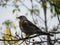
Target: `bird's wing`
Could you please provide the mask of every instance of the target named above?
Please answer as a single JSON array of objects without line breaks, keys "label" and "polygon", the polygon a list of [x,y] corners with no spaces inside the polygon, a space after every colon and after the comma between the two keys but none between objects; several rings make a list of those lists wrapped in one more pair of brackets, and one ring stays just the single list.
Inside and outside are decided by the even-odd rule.
[{"label": "bird's wing", "polygon": [[27,21],[24,22],[22,26],[23,26],[23,27],[26,32],[26,33],[33,34],[37,34],[46,35],[53,36],[53,35],[46,32],[41,31],[41,29],[40,29],[35,25],[31,22],[27,20]]},{"label": "bird's wing", "polygon": [[23,28],[26,30],[32,32],[30,33],[35,33],[42,32],[38,27],[31,22],[27,20],[27,22],[26,20],[23,24]]}]

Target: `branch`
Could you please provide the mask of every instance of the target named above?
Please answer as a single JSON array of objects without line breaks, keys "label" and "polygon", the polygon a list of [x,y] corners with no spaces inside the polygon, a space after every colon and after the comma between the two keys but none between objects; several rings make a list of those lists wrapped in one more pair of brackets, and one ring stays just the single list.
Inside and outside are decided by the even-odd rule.
[{"label": "branch", "polygon": [[[41,35],[35,35],[31,37],[22,38],[15,40],[6,40],[0,39],[0,41],[17,41],[29,39],[39,36]],[[60,32],[48,32],[51,33],[56,34],[60,33]],[[47,42],[49,41],[40,41],[42,42],[39,43]],[[54,39],[56,40],[60,40],[60,39]],[[50,40],[50,41],[54,41],[55,40]],[[13,37],[14,37],[14,36],[13,35]],[[37,43],[38,43],[38,42],[37,41]]]},{"label": "branch", "polygon": [[[50,42],[48,41],[37,41],[35,42],[29,42],[31,43],[38,44],[46,42]],[[54,39],[56,40],[51,40],[49,41],[53,41],[60,40],[60,39]],[[60,41],[56,41],[58,42]]]},{"label": "branch", "polygon": [[[20,40],[26,40],[26,39],[30,39],[41,35],[35,35],[31,37],[21,38],[17,40],[3,40],[3,39],[0,39],[0,41],[20,41]],[[59,34],[60,32],[48,32],[53,34]],[[15,37],[11,35],[10,36]],[[8,34],[5,34],[8,35]],[[16,37],[15,38],[16,38]]]},{"label": "branch", "polygon": [[55,34],[59,34],[60,32],[47,32],[50,33]]},{"label": "branch", "polygon": [[15,40],[6,40],[0,39],[0,41],[17,41],[29,39],[39,36],[40,35],[35,35],[31,37],[22,38]]},{"label": "branch", "polygon": [[60,8],[60,6],[58,6],[50,1],[51,0],[47,0],[50,4],[58,8]]},{"label": "branch", "polygon": [[[30,37],[28,38],[24,38],[16,40],[4,40],[0,39],[0,41],[17,41],[29,39],[34,37]],[[47,41],[38,41],[36,42],[29,42],[32,43],[39,44],[40,43],[49,42]],[[53,41],[60,40],[60,37],[59,39],[51,40],[49,41]]]}]

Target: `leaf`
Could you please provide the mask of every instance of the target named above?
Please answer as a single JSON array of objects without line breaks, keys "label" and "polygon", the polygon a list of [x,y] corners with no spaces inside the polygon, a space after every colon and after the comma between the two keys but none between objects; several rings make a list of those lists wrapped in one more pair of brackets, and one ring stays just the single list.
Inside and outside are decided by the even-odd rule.
[{"label": "leaf", "polygon": [[12,22],[10,23],[11,27],[14,27],[16,25]]},{"label": "leaf", "polygon": [[7,2],[10,0],[5,0]]},{"label": "leaf", "polygon": [[30,10],[31,16],[33,12],[33,11],[34,10]]},{"label": "leaf", "polygon": [[44,27],[40,27],[44,30],[46,29]]},{"label": "leaf", "polygon": [[5,25],[4,24],[8,27],[9,26],[11,22],[8,20],[7,20],[1,24]]},{"label": "leaf", "polygon": [[56,30],[58,29],[54,27],[52,30],[52,32],[58,31]]},{"label": "leaf", "polygon": [[14,5],[16,6],[14,7],[18,9],[20,7],[18,5]]},{"label": "leaf", "polygon": [[6,34],[11,35],[11,32],[9,27],[7,27],[6,30]]},{"label": "leaf", "polygon": [[11,36],[10,37],[11,33],[10,28],[6,28],[6,33],[5,31],[6,35],[3,36],[3,39],[8,40]]},{"label": "leaf", "polygon": [[[18,41],[10,41],[7,43],[17,45],[18,43]],[[10,38],[12,39],[10,40],[18,40],[15,36]]]},{"label": "leaf", "polygon": [[54,16],[51,16],[52,19]]},{"label": "leaf", "polygon": [[51,16],[51,18],[56,17],[56,12],[55,14]]},{"label": "leaf", "polygon": [[13,9],[13,14],[16,10],[17,9]]},{"label": "leaf", "polygon": [[18,8],[19,13],[20,11],[20,9]]},{"label": "leaf", "polygon": [[53,7],[51,5],[51,9],[50,10],[52,14],[53,12]]},{"label": "leaf", "polygon": [[39,15],[39,9],[34,9],[34,11],[33,12],[37,15]]},{"label": "leaf", "polygon": [[8,4],[5,3],[1,5],[3,6],[1,7],[4,7]]},{"label": "leaf", "polygon": [[17,3],[19,0],[16,0]]}]

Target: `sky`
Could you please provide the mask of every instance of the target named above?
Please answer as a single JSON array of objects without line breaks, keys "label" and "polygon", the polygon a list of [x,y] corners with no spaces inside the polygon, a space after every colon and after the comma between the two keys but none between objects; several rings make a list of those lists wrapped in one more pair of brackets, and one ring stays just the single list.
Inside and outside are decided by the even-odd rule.
[{"label": "sky", "polygon": [[[34,23],[32,17],[29,12],[24,6],[20,6],[21,11],[17,13],[13,14],[12,11],[14,8],[14,6],[8,6],[5,8],[0,6],[0,28],[1,26],[3,27],[1,31],[0,29],[0,33],[1,32],[5,33],[5,27],[1,25],[3,24],[2,23],[6,20],[10,20],[14,22],[17,27],[17,29],[18,30],[12,30],[12,32],[13,35],[14,33],[13,32],[17,32],[16,31],[19,33],[21,32],[17,31],[20,30],[19,28],[18,19],[17,21],[16,17],[19,16],[23,15],[27,17],[28,19],[29,20]],[[57,17],[55,17],[52,19],[49,17],[52,15],[49,10],[48,8],[47,13],[48,24],[49,28],[48,26],[49,30],[54,26],[57,26],[58,22]],[[40,16],[44,21],[44,17],[43,8],[42,10],[41,6],[38,5],[38,7],[41,11],[40,12]],[[43,27],[41,25],[45,26],[44,25],[44,24],[42,20],[38,18],[38,24],[35,24],[39,27]],[[31,7],[31,3],[30,2],[26,0],[24,3],[30,10]],[[34,5],[39,3],[34,2]],[[24,15],[26,14],[27,11],[28,13],[28,15]],[[2,34],[0,37],[1,39]],[[40,21],[40,22],[39,23],[39,21]]]}]

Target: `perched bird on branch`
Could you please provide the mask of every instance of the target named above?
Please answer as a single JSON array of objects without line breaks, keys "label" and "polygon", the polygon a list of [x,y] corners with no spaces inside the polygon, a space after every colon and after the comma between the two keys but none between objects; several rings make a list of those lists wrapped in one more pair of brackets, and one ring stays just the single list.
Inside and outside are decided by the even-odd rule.
[{"label": "perched bird on branch", "polygon": [[19,25],[22,32],[23,32],[27,35],[39,34],[40,35],[46,35],[53,36],[53,35],[47,32],[44,32],[39,28],[31,22],[24,16],[18,16],[20,17],[16,17],[21,21],[19,21]]}]

